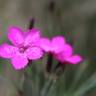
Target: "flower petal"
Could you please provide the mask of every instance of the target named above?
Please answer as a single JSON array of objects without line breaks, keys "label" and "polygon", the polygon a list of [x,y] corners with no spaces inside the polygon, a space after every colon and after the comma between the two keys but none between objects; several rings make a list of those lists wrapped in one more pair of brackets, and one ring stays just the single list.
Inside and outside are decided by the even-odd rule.
[{"label": "flower petal", "polygon": [[6,43],[5,43],[1,45],[0,46],[0,56],[4,58],[9,58],[13,57],[13,56],[18,49],[18,48],[10,45]]},{"label": "flower petal", "polygon": [[14,45],[18,46],[22,44],[23,44],[24,40],[23,36],[23,32],[18,28],[13,26],[9,28],[8,38]]},{"label": "flower petal", "polygon": [[24,45],[26,46],[30,46],[39,45],[40,35],[40,31],[38,29],[34,28],[31,28],[33,29],[29,31],[27,35],[26,33]]},{"label": "flower petal", "polygon": [[23,69],[23,68],[27,66],[28,62],[27,58],[25,54],[22,54],[18,52],[17,54],[16,52],[16,54],[11,60],[13,67],[17,70]]},{"label": "flower petal", "polygon": [[61,52],[64,48],[65,40],[63,36],[57,36],[53,38],[51,44],[52,44],[52,48],[53,52],[57,53]]},{"label": "flower petal", "polygon": [[43,54],[43,50],[42,52],[41,48],[37,47],[30,47],[32,48],[28,48],[26,51],[27,57],[32,60],[35,60],[41,58]]},{"label": "flower petal", "polygon": [[66,58],[70,57],[72,55],[73,51],[72,47],[68,44],[66,44],[65,43],[64,48],[62,52],[58,54],[54,54],[54,57],[58,60],[62,62],[64,62]]},{"label": "flower petal", "polygon": [[72,64],[76,64],[82,61],[82,58],[78,55],[74,55],[68,58],[66,58],[66,61]]},{"label": "flower petal", "polygon": [[69,44],[65,44],[67,45],[64,45],[64,48],[62,52],[61,53],[64,58],[66,58],[72,55],[73,54],[73,50],[71,46]]},{"label": "flower petal", "polygon": [[41,38],[40,41],[40,47],[46,52],[52,51],[51,50],[51,43],[49,39],[47,38]]}]

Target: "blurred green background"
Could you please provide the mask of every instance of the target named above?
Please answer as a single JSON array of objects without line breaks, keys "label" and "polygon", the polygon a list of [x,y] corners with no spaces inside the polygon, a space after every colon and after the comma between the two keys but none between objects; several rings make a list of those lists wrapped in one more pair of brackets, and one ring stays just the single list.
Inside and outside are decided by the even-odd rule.
[{"label": "blurred green background", "polygon": [[[3,42],[8,41],[7,36],[7,30],[9,26],[13,25],[21,27],[24,31],[26,31],[28,27],[31,18],[35,18],[35,27],[37,27],[41,29],[43,35],[46,36],[51,37],[57,35],[61,35],[65,36],[66,40],[74,47],[74,51],[82,56],[84,59],[82,63],[77,65],[67,65],[62,75],[60,75],[58,79],[53,83],[49,80],[44,79],[44,69],[40,67],[43,66],[46,62],[46,56],[43,60],[36,62],[35,67],[33,63],[32,68],[26,69],[29,75],[31,74],[30,78],[23,74],[23,71],[15,71],[11,65],[9,60],[3,59],[0,58],[0,96],[96,96],[96,55],[95,57],[96,51],[96,0],[0,0],[0,44]],[[50,3],[54,2],[53,6],[50,10]],[[22,94],[22,91],[19,90],[24,90]],[[53,86],[48,86],[51,84]]]}]

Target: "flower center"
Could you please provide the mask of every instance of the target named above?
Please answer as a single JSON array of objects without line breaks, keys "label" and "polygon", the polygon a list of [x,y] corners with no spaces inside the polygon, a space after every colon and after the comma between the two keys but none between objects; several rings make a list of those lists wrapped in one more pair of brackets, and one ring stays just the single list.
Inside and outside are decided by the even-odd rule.
[{"label": "flower center", "polygon": [[27,48],[25,47],[21,47],[20,49],[19,47],[19,52],[22,53],[24,53],[25,52]]}]

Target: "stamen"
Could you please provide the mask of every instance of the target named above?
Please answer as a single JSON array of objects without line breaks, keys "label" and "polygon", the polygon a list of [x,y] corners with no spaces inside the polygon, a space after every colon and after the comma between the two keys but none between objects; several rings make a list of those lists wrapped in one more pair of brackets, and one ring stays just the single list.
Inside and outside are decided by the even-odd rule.
[{"label": "stamen", "polygon": [[21,47],[20,49],[19,47],[19,52],[22,53],[24,53],[27,48],[28,47]]},{"label": "stamen", "polygon": [[25,49],[24,51],[24,48],[21,48],[19,49],[20,53],[24,53]]}]

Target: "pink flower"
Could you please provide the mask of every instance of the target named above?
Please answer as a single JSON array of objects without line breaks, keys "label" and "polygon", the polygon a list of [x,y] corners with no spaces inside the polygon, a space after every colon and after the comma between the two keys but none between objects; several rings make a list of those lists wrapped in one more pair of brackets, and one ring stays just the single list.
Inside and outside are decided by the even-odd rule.
[{"label": "pink flower", "polygon": [[80,56],[78,55],[73,55],[73,51],[72,47],[68,44],[66,44],[64,37],[60,36],[57,36],[55,37],[51,40],[50,40],[47,38],[42,38],[40,41],[40,45],[42,49],[46,52],[53,54],[54,57],[58,60],[63,63],[66,62],[73,64],[77,64],[78,63],[82,60]]},{"label": "pink flower", "polygon": [[1,45],[0,46],[0,55],[1,57],[11,59],[12,64],[15,69],[21,69],[25,67],[28,63],[28,59],[31,60],[36,60],[42,57],[43,53],[42,49],[39,47],[40,33],[40,31],[38,29],[34,28],[33,29],[29,31],[24,33],[22,30],[16,27],[10,27],[9,30],[8,34],[8,38],[12,43],[14,45],[10,45],[6,43]]}]

